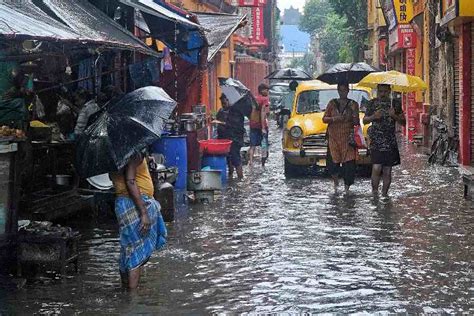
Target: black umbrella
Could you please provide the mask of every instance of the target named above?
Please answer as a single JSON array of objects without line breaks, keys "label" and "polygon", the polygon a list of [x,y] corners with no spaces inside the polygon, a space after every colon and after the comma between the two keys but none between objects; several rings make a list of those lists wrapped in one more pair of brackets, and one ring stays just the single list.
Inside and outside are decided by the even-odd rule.
[{"label": "black umbrella", "polygon": [[284,69],[280,69],[276,70],[264,78],[272,79],[285,80],[311,80],[314,78],[313,77],[304,71],[299,69],[291,68],[282,68]]},{"label": "black umbrella", "polygon": [[93,123],[87,127],[84,133],[78,140],[76,152],[76,169],[81,176],[86,178],[105,173],[117,171],[126,165],[131,156],[157,140],[164,128],[165,122],[169,118],[176,106],[176,101],[169,97],[163,89],[156,87],[150,86],[138,89],[126,95],[116,103],[107,105]]},{"label": "black umbrella", "polygon": [[336,64],[330,68],[324,73],[317,78],[317,79],[329,84],[348,83],[348,84],[357,83],[370,73],[379,71],[379,70],[365,63],[361,62],[359,63],[340,63]]},{"label": "black umbrella", "polygon": [[232,107],[238,108],[241,113],[246,116],[249,116],[253,106],[255,109],[258,105],[253,95],[250,90],[237,79],[229,78],[219,78],[219,82],[222,92],[228,99]]}]

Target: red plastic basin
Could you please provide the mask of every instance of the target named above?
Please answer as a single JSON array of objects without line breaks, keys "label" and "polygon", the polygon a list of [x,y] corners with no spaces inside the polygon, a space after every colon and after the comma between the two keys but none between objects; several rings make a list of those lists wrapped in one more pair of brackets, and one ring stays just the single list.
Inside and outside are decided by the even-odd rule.
[{"label": "red plastic basin", "polygon": [[211,139],[207,140],[199,140],[200,150],[203,154],[214,155],[225,155],[229,153],[232,142],[231,140],[223,139]]}]

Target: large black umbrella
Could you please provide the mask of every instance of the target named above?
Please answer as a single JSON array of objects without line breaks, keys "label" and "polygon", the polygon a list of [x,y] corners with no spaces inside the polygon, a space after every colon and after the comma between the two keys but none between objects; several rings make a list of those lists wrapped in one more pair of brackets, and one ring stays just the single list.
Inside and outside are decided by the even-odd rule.
[{"label": "large black umbrella", "polygon": [[126,95],[116,103],[107,105],[91,125],[87,127],[84,133],[78,140],[76,152],[76,169],[81,176],[86,178],[105,173],[117,171],[126,165],[130,157],[155,141],[160,137],[165,125],[165,121],[169,118],[176,106],[176,101],[169,97],[163,89],[156,87],[151,86],[138,89]]},{"label": "large black umbrella", "polygon": [[274,71],[264,78],[272,79],[285,80],[312,80],[313,78],[311,75],[302,70],[293,68],[282,68],[284,69],[279,69]]},{"label": "large black umbrella", "polygon": [[370,73],[379,71],[379,70],[365,63],[361,62],[359,63],[340,63],[336,64],[330,68],[324,73],[317,78],[317,79],[329,84],[348,83],[348,84],[357,83]]},{"label": "large black umbrella", "polygon": [[243,84],[239,80],[231,78],[219,78],[219,82],[222,92],[228,99],[231,106],[235,108],[239,108],[239,112],[246,116],[249,116],[253,106],[256,109],[257,105],[255,98],[249,89]]}]

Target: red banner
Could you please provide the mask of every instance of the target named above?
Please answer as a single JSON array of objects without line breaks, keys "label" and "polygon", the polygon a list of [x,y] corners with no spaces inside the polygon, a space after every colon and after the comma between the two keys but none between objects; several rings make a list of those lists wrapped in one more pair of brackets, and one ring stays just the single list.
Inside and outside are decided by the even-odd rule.
[{"label": "red banner", "polygon": [[265,46],[267,45],[267,41],[264,34],[264,11],[262,7],[254,7],[252,9],[253,27],[251,41],[251,45],[256,46]]},{"label": "red banner", "polygon": [[387,39],[381,39],[380,38],[378,48],[379,46],[379,65],[383,66],[387,65],[387,58],[386,53]]},{"label": "red banner", "polygon": [[[416,107],[416,96],[414,92],[408,93],[406,98],[407,102],[406,110],[407,122],[406,129],[407,127],[407,137],[409,141],[413,141],[413,136],[417,133],[418,125],[418,121],[417,119],[418,115]],[[416,51],[414,48],[406,49],[406,69],[408,75],[415,75]]]}]

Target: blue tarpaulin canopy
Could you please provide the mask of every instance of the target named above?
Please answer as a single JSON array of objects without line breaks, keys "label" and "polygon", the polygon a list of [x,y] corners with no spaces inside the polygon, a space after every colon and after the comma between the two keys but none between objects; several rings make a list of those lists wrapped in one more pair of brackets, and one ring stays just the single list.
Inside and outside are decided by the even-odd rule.
[{"label": "blue tarpaulin canopy", "polygon": [[181,58],[195,65],[199,64],[201,48],[207,47],[207,42],[203,32],[203,27],[191,21],[184,16],[169,9],[158,1],[148,0],[120,0],[120,2],[140,10],[147,24],[150,31],[150,35],[166,44],[170,48],[176,52]]}]

